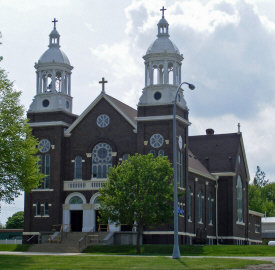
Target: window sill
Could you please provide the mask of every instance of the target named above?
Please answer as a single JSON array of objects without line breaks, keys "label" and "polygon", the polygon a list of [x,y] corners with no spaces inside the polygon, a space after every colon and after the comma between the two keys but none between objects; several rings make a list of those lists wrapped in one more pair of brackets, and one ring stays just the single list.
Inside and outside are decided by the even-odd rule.
[{"label": "window sill", "polygon": [[213,226],[213,223],[210,223],[207,225],[212,226]]},{"label": "window sill", "polygon": [[179,217],[184,217],[184,215],[179,215]]},{"label": "window sill", "polygon": [[44,215],[41,217],[49,217],[49,215]]},{"label": "window sill", "polygon": [[41,215],[36,215],[33,217],[41,217]]},{"label": "window sill", "polygon": [[238,222],[237,220],[236,224],[239,225],[245,226],[245,223],[241,222]]},{"label": "window sill", "polygon": [[192,223],[192,220],[188,220],[188,222]]},{"label": "window sill", "polygon": [[198,222],[198,224],[203,224],[203,222]]}]

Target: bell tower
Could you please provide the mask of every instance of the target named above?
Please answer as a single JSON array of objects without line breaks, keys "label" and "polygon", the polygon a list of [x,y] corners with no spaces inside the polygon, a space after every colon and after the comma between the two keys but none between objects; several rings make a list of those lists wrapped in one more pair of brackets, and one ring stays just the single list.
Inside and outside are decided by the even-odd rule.
[{"label": "bell tower", "polygon": [[157,38],[149,47],[145,55],[143,56],[145,68],[145,85],[138,103],[137,126],[137,145],[138,153],[143,154],[152,153],[155,157],[159,155],[167,156],[172,164],[173,160],[173,107],[176,98],[176,133],[177,153],[176,153],[178,168],[178,181],[181,187],[185,188],[185,183],[184,179],[187,179],[188,161],[188,127],[191,123],[188,120],[188,109],[183,94],[183,89],[180,88],[177,95],[178,86],[182,83],[181,74],[181,68],[183,57],[176,45],[170,40],[169,29],[169,25],[164,15],[164,8],[162,8],[162,17],[157,25]]},{"label": "bell tower", "polygon": [[[139,101],[139,106],[158,105],[162,105],[172,103],[175,97],[176,91],[178,86],[181,82],[181,68],[183,56],[179,51],[177,47],[169,38],[169,25],[164,16],[164,7],[162,10],[162,17],[158,24],[158,31],[157,38],[149,47],[145,56],[143,56],[145,67],[145,86]],[[179,92],[179,98],[178,102],[181,106],[186,107],[185,99],[184,101],[182,91],[181,89]]]},{"label": "bell tower", "polygon": [[29,108],[29,112],[44,112],[63,111],[67,112],[72,113],[71,79],[71,72],[73,68],[70,64],[69,60],[65,53],[60,49],[60,35],[56,29],[56,24],[58,21],[54,18],[54,27],[49,36],[49,49],[43,53],[43,54],[35,65],[36,73],[36,94],[34,98],[32,103]]}]

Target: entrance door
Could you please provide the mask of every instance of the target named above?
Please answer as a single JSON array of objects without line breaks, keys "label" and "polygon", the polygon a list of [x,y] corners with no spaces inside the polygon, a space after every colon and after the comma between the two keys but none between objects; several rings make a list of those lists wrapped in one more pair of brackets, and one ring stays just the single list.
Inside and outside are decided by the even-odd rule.
[{"label": "entrance door", "polygon": [[97,225],[99,225],[98,218],[101,218],[101,215],[100,215],[98,210],[96,210],[95,213],[95,218],[96,218],[95,222],[96,226],[95,230],[98,231],[99,226]]},{"label": "entrance door", "polygon": [[83,223],[83,211],[81,210],[79,211],[70,211],[71,215],[71,227],[72,231],[76,231],[80,232],[82,231]]}]

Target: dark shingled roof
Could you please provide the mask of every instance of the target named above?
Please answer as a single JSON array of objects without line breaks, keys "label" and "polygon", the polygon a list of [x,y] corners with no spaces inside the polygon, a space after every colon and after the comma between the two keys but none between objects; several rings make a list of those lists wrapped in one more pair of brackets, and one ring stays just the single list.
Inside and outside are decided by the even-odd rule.
[{"label": "dark shingled roof", "polygon": [[188,151],[188,163],[189,169],[191,169],[197,172],[205,175],[211,178],[213,178],[213,177],[210,172],[206,169],[195,155],[189,150]]},{"label": "dark shingled roof", "polygon": [[235,133],[229,134],[204,135],[198,136],[189,136],[189,148],[192,152],[201,162],[206,168],[206,169],[212,173],[223,172],[234,172],[237,160],[238,152],[240,146],[240,142],[241,134]]},{"label": "dark shingled roof", "polygon": [[131,120],[136,124],[137,124],[136,119],[135,121],[135,117],[137,117],[137,110],[136,110],[122,102],[116,99],[109,95],[105,94],[123,113]]}]

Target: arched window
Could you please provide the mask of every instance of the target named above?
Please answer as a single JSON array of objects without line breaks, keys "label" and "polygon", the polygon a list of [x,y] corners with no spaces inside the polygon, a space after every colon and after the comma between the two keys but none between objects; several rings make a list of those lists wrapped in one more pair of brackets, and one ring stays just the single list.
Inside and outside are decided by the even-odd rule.
[{"label": "arched window", "polygon": [[49,207],[48,202],[45,202],[44,205],[44,216],[48,216],[49,214]]},{"label": "arched window", "polygon": [[44,179],[44,188],[47,189],[49,188],[50,176],[50,155],[48,154],[46,155],[45,156],[45,173],[46,177]]},{"label": "arched window", "polygon": [[129,154],[124,154],[122,158],[122,161],[124,161],[128,160],[129,156]]},{"label": "arched window", "polygon": [[208,209],[209,213],[209,224],[213,224],[212,217],[212,195],[211,192],[208,198],[209,210]]},{"label": "arched window", "polygon": [[78,196],[74,196],[70,199],[69,204],[83,204],[83,200]]},{"label": "arched window", "polygon": [[191,192],[191,188],[192,187],[188,186],[188,221],[191,221],[192,219],[192,201]]},{"label": "arched window", "polygon": [[199,205],[198,218],[198,222],[201,223],[202,223],[202,192],[200,189],[198,199],[199,203],[198,201]]},{"label": "arched window", "polygon": [[168,64],[168,84],[174,84],[173,79],[173,75],[174,77],[173,72],[173,64],[174,63],[170,62]]},{"label": "arched window", "polygon": [[243,222],[243,209],[242,192],[242,181],[240,176],[238,176],[237,181],[237,221],[239,222]]},{"label": "arched window", "polygon": [[93,148],[92,157],[92,178],[107,178],[108,169],[112,166],[112,149],[110,145],[106,143],[99,143]]},{"label": "arched window", "polygon": [[74,178],[77,179],[82,179],[82,157],[78,156],[75,159],[75,171]]},{"label": "arched window", "polygon": [[183,187],[183,152],[179,151],[178,150],[177,161],[177,175],[178,179],[177,179],[180,184],[181,187]]},{"label": "arched window", "polygon": [[[37,164],[39,167],[39,172],[42,173],[42,155],[38,155],[39,159],[39,162],[38,160]],[[41,189],[42,187],[42,183],[41,181],[37,187],[37,189]]]},{"label": "arched window", "polygon": [[36,216],[37,216],[41,215],[40,206],[40,202],[37,202],[36,205]]},{"label": "arched window", "polygon": [[155,158],[156,153],[155,155],[155,150],[151,150],[150,153],[151,155],[152,153]]},{"label": "arched window", "polygon": [[160,149],[158,152],[158,156],[164,156],[164,150]]}]

